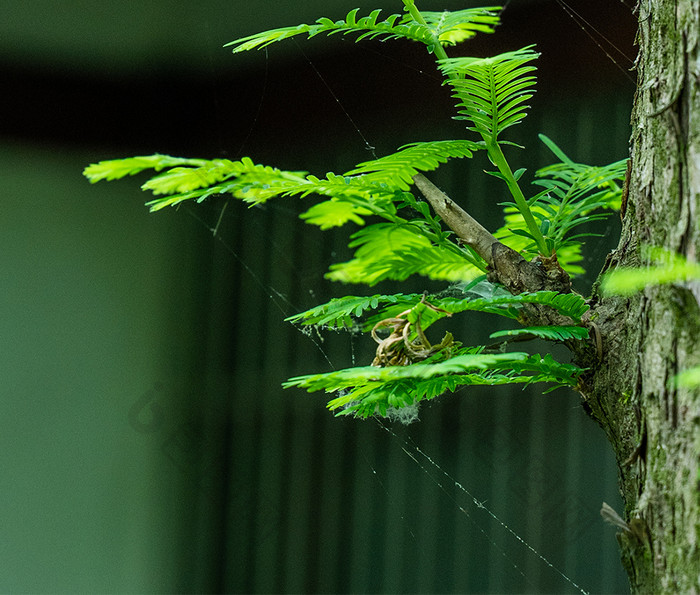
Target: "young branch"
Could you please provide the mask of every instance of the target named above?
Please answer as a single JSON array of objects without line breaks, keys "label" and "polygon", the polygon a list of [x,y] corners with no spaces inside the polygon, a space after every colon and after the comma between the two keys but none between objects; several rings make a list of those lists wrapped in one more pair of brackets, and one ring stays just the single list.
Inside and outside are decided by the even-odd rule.
[{"label": "young branch", "polygon": [[422,174],[418,173],[413,177],[413,181],[435,212],[456,235],[473,249],[479,256],[485,260],[490,267],[494,266],[492,247],[500,242],[487,230]]},{"label": "young branch", "polygon": [[569,277],[559,266],[555,256],[551,258],[540,257],[531,262],[524,259],[519,253],[502,243],[443,192],[423,175],[419,173],[413,177],[413,181],[435,212],[454,233],[488,263],[490,279],[503,285],[513,294],[538,291],[543,289],[567,292],[571,290]]}]

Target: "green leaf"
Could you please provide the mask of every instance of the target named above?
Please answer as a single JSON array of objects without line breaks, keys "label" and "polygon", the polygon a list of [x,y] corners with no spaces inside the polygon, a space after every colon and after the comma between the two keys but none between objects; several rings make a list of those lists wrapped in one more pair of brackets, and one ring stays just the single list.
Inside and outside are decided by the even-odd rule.
[{"label": "green leaf", "polygon": [[313,24],[301,24],[296,26],[277,28],[241,38],[229,43],[224,47],[232,47],[234,53],[264,48],[274,43],[300,35],[306,35],[310,38],[320,34],[359,34],[356,42],[366,38],[395,39],[400,38],[424,43],[431,51],[437,39],[442,46],[451,45],[472,37],[478,32],[491,33],[499,22],[498,7],[487,7],[450,12],[434,13],[430,12],[420,13],[426,23],[417,23],[410,14],[403,15],[393,14],[383,20],[379,20],[381,10],[375,10],[365,17],[358,18],[359,9],[352,9],[344,19],[334,21],[324,17],[320,18]]},{"label": "green leaf", "polygon": [[[262,203],[273,197],[282,195],[306,182],[306,172],[285,171],[269,166],[254,163],[250,158],[244,157],[239,161],[231,162],[227,160],[206,161],[204,166],[188,172],[178,168],[157,176],[142,186],[143,189],[151,189],[156,195],[176,191],[177,187],[196,186],[193,190],[180,192],[148,202],[151,211],[156,211],[168,206],[173,206],[188,199],[200,202],[215,194],[229,194],[253,205]],[[208,181],[220,180],[210,185]]]},{"label": "green leaf", "polygon": [[551,390],[560,386],[576,386],[579,376],[584,370],[572,364],[562,363],[556,361],[551,354],[547,353],[544,357],[538,354],[529,356],[525,362],[513,362],[512,369],[516,372],[535,372],[534,376],[531,377],[530,382],[547,382],[555,384]]},{"label": "green leaf", "polygon": [[394,366],[382,367],[370,366],[350,368],[326,373],[308,375],[291,378],[284,384],[284,388],[295,387],[305,388],[310,392],[321,390],[328,392],[349,388],[367,382],[386,382],[399,379],[423,379],[441,375],[461,373],[478,370],[509,367],[515,362],[526,362],[529,354],[516,352],[504,354],[471,354],[459,355],[438,363],[418,363],[405,366]]},{"label": "green leaf", "polygon": [[300,216],[304,220],[309,223],[319,226],[322,231],[334,227],[339,227],[350,221],[360,225],[364,225],[364,220],[362,216],[372,215],[373,211],[365,207],[348,202],[342,201],[335,199],[316,204]]},{"label": "green leaf", "polygon": [[[573,162],[555,143],[543,135],[539,135],[547,147],[563,161],[538,170],[533,184],[545,188],[528,201],[528,206],[533,216],[540,221],[540,229],[551,252],[556,253],[561,266],[570,275],[583,274],[583,270],[578,264],[581,260],[581,238],[588,234],[571,235],[580,225],[607,218],[612,211],[619,209],[622,191],[622,182],[625,176],[627,160],[623,160],[604,166],[592,166]],[[539,250],[519,210],[514,204],[508,204],[505,208],[505,225],[494,234],[500,241],[529,258],[536,256]]]},{"label": "green leaf", "polygon": [[550,138],[543,134],[539,134],[538,137],[562,163],[572,166],[576,164],[550,139]]},{"label": "green leaf", "polygon": [[347,283],[362,283],[372,286],[383,280],[404,280],[417,273],[433,279],[452,281],[470,280],[485,271],[485,265],[470,252],[449,241],[435,242],[435,235],[428,230],[426,226],[417,223],[378,223],[360,230],[351,236],[350,248],[356,248],[354,258],[348,262],[332,265],[326,277],[332,280]]},{"label": "green leaf", "polygon": [[553,383],[554,387],[575,385],[582,370],[573,365],[556,362],[551,356],[529,355],[525,353],[483,354],[479,348],[465,348],[456,355],[442,361],[431,361],[402,366],[377,367],[369,366],[295,377],[284,383],[284,388],[299,387],[311,392],[322,390],[328,393],[339,393],[328,404],[329,409],[337,411],[339,415],[352,415],[363,417],[374,415],[386,415],[392,410],[414,406],[422,400],[434,398],[447,391],[455,391],[459,386],[478,385],[492,385],[543,382]]},{"label": "green leaf", "polygon": [[205,161],[200,167],[175,167],[151,179],[142,185],[142,190],[150,190],[156,195],[184,193],[211,186],[232,176],[238,175],[242,172],[241,162],[233,162],[229,160],[223,159],[219,160]]},{"label": "green leaf", "polygon": [[580,326],[542,326],[518,328],[495,332],[490,335],[490,338],[501,338],[503,337],[512,338],[530,335],[548,340],[563,341],[569,339],[584,339],[589,337],[589,330]]},{"label": "green leaf", "polygon": [[421,15],[432,31],[439,40],[442,46],[451,46],[473,37],[478,33],[493,33],[500,20],[501,7],[491,6],[492,7],[475,8],[451,12],[445,11],[441,12],[421,11]]},{"label": "green leaf", "polygon": [[383,20],[378,21],[381,10],[374,10],[367,17],[357,18],[358,9],[354,9],[349,12],[344,20],[333,21],[324,17],[319,18],[314,24],[302,24],[297,26],[277,28],[241,38],[227,44],[223,47],[232,47],[234,53],[264,48],[273,43],[304,34],[309,38],[322,33],[330,34],[339,33],[362,33],[358,39],[382,37],[386,39],[395,38],[403,38],[427,43],[431,40],[429,28],[413,22],[395,13]]},{"label": "green leaf", "polygon": [[481,311],[505,316],[514,319],[518,317],[518,309],[522,304],[529,303],[544,305],[552,307],[562,314],[571,318],[576,321],[580,321],[581,317],[589,308],[582,296],[574,293],[565,294],[552,291],[540,291],[529,293],[523,293],[516,295],[498,293],[492,297],[472,298],[448,298],[440,299],[427,298],[433,305],[452,313],[467,311]]},{"label": "green leaf", "polygon": [[384,295],[379,294],[371,296],[347,296],[332,299],[328,303],[317,306],[306,311],[287,318],[286,321],[296,324],[313,325],[332,329],[351,328],[355,325],[354,318],[359,318],[366,310],[376,310],[381,304],[411,301],[419,301],[421,296],[400,294],[392,295]]},{"label": "green leaf", "polygon": [[692,389],[700,387],[700,365],[683,371],[676,376],[676,382],[677,386],[688,388]]},{"label": "green leaf", "polygon": [[497,142],[499,134],[507,128],[520,122],[525,117],[528,106],[524,103],[533,96],[536,77],[530,74],[537,69],[528,63],[539,57],[538,53],[532,50],[533,45],[521,49],[488,58],[451,58],[439,61],[439,68],[448,78],[447,83],[453,88],[453,95],[458,101],[459,119],[467,119],[471,124],[469,129],[479,133],[488,144]]},{"label": "green leaf", "polygon": [[601,286],[602,291],[607,294],[628,295],[640,291],[648,286],[677,283],[700,279],[700,263],[692,262],[677,254],[658,248],[645,247],[643,251],[644,256],[657,264],[636,268],[619,268],[604,275]]},{"label": "green leaf", "polygon": [[110,181],[137,174],[148,169],[159,171],[168,167],[173,167],[181,165],[188,165],[198,167],[205,165],[207,160],[199,159],[191,159],[172,157],[167,155],[156,154],[148,156],[141,156],[119,159],[105,160],[89,165],[82,172],[92,184],[102,180]]},{"label": "green leaf", "polygon": [[363,175],[365,179],[374,183],[382,183],[389,184],[402,190],[408,190],[413,183],[412,178],[420,171],[432,171],[452,158],[458,158],[471,157],[474,152],[482,147],[475,142],[466,140],[446,140],[442,141],[418,142],[402,146],[396,153],[374,160],[361,163],[354,169],[346,173],[345,176]]}]

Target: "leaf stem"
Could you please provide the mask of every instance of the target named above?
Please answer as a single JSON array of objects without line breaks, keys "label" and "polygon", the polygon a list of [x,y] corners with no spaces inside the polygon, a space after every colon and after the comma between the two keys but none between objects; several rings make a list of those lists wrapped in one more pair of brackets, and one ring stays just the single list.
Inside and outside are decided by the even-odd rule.
[{"label": "leaf stem", "polygon": [[[427,23],[415,5],[414,0],[403,0],[404,5],[414,21],[422,25],[427,26]],[[437,35],[435,35],[434,38],[433,51],[437,59],[440,60],[448,59],[448,55],[442,46]]]},{"label": "leaf stem", "polygon": [[[533,216],[522,191],[507,161],[497,140],[486,135],[482,135],[486,143],[489,156],[503,177],[527,226],[529,231],[536,243],[540,252],[544,256],[551,256],[543,235]],[[405,7],[415,22],[424,25],[428,25],[415,4],[415,0],[403,0]],[[447,60],[448,56],[437,35],[435,35],[433,51],[438,61]],[[459,75],[451,74],[447,78],[460,78]]]},{"label": "leaf stem", "polygon": [[534,218],[521,189],[506,159],[498,142],[484,137],[487,144],[487,148],[489,156],[494,164],[502,175],[528,228],[529,233],[531,234],[537,245],[540,252],[543,256],[550,256],[549,251],[544,237]]}]

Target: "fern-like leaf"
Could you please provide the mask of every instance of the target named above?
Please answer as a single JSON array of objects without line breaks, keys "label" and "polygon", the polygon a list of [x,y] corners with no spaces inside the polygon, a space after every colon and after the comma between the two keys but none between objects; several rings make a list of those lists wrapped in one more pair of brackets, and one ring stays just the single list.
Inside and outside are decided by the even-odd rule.
[{"label": "fern-like leaf", "polygon": [[365,207],[348,202],[334,199],[316,204],[299,216],[308,223],[319,226],[321,230],[325,230],[335,227],[339,227],[349,222],[353,222],[359,225],[364,225],[364,216],[371,215],[373,211]]},{"label": "fern-like leaf", "polygon": [[421,13],[426,23],[418,23],[408,14],[404,15],[394,14],[380,21],[381,9],[374,10],[367,16],[358,18],[359,9],[352,9],[344,19],[334,21],[325,17],[319,18],[315,23],[274,29],[241,38],[229,43],[224,47],[231,47],[234,53],[264,48],[274,43],[301,35],[306,35],[310,38],[320,34],[344,34],[354,33],[359,34],[357,40],[378,38],[384,40],[400,38],[424,43],[431,52],[437,40],[441,45],[451,45],[472,37],[479,32],[491,33],[499,22],[498,7],[487,7],[450,12],[436,13]]},{"label": "fern-like leaf", "polygon": [[[623,160],[601,167],[577,163],[570,159],[553,141],[541,134],[539,139],[562,161],[537,171],[533,184],[545,188],[528,201],[530,211],[538,222],[547,247],[551,253],[556,253],[561,266],[571,275],[581,274],[585,271],[576,263],[581,261],[581,238],[591,234],[570,235],[572,231],[581,225],[606,218],[612,212],[619,209],[627,160]],[[505,224],[494,235],[507,245],[528,257],[535,256],[539,249],[516,205],[508,202],[505,206]]]},{"label": "fern-like leaf", "polygon": [[307,172],[293,172],[254,163],[250,158],[244,157],[239,161],[232,161],[224,159],[207,160],[203,159],[187,159],[156,154],[156,155],[104,161],[88,166],[83,173],[93,183],[102,180],[113,180],[143,172],[148,169],[163,173],[154,176],[142,185],[142,189],[150,191],[155,195],[167,195],[146,203],[154,211],[188,200],[201,201],[215,194],[230,194],[252,204],[262,202],[300,184],[311,183],[306,179]]},{"label": "fern-like leaf", "polygon": [[479,133],[488,144],[497,142],[499,134],[507,128],[520,122],[525,116],[528,106],[524,103],[533,96],[536,77],[530,74],[537,68],[529,64],[540,55],[532,49],[531,45],[519,50],[505,53],[489,58],[452,58],[440,61],[439,66],[442,72],[448,77],[447,82],[453,89],[460,115],[456,119],[465,119],[471,123],[469,129]]},{"label": "fern-like leaf", "polygon": [[490,338],[513,338],[531,335],[531,336],[554,341],[562,341],[570,339],[586,339],[589,335],[588,329],[582,327],[570,325],[572,326],[548,326],[526,327],[495,332],[490,335]]},{"label": "fern-like leaf", "polygon": [[201,167],[206,165],[208,161],[201,159],[192,159],[173,157],[167,155],[156,154],[148,156],[140,156],[120,159],[106,160],[91,164],[84,169],[83,173],[92,184],[102,180],[112,181],[128,176],[132,176],[149,169],[160,171],[166,168],[180,166],[188,166]]},{"label": "fern-like leaf", "polygon": [[700,279],[700,264],[689,260],[679,255],[663,249],[645,246],[642,250],[643,257],[654,263],[647,266],[634,268],[620,268],[606,273],[602,280],[601,289],[607,294],[628,295],[642,290],[647,286],[686,282]]},{"label": "fern-like leaf", "polygon": [[[539,252],[531,236],[527,233],[526,225],[520,212],[515,207],[504,207],[504,225],[495,232],[494,236],[507,246],[529,258],[535,257]],[[557,260],[562,269],[572,277],[583,275],[587,271],[579,264],[583,261],[582,246],[580,242],[571,241],[559,246],[556,251]],[[542,220],[544,213],[535,206],[531,209],[536,219]]]},{"label": "fern-like leaf", "polygon": [[[366,332],[373,328],[378,322],[409,312],[407,319],[413,324],[419,322],[422,329],[426,329],[438,320],[456,313],[468,311],[477,311],[500,315],[513,319],[518,317],[520,305],[524,303],[546,304],[577,321],[588,308],[582,297],[575,294],[559,294],[555,292],[540,292],[514,296],[502,290],[488,297],[476,297],[458,298],[421,294],[405,294],[362,296],[349,296],[337,298],[286,319],[294,324],[311,325],[333,329],[350,329],[359,327]],[[572,325],[565,326],[531,327],[495,333],[490,337],[515,337],[521,335],[532,335],[551,340],[583,339],[589,335],[587,329]],[[376,313],[363,318],[370,310]]]},{"label": "fern-like leaf", "polygon": [[355,319],[359,318],[368,310],[376,310],[381,304],[411,301],[415,296],[399,294],[393,295],[376,295],[366,297],[360,296],[345,296],[341,298],[335,298],[325,304],[315,307],[286,319],[286,321],[297,324],[312,325],[333,329],[348,328],[355,326]]},{"label": "fern-like leaf", "polygon": [[386,416],[388,409],[399,409],[413,405],[426,398],[433,398],[460,385],[473,384],[502,384],[508,380],[512,382],[524,382],[506,374],[496,374],[495,370],[511,368],[516,361],[524,365],[528,357],[526,353],[492,354],[471,353],[461,354],[441,362],[419,363],[406,366],[375,367],[371,366],[351,368],[332,372],[295,377],[283,384],[284,388],[299,387],[311,392],[322,390],[328,393],[341,392],[340,396],[327,403],[330,410],[340,410],[339,415],[353,414],[362,418],[377,414]]},{"label": "fern-like leaf", "polygon": [[[556,154],[564,158],[561,162],[538,170],[533,183],[544,188],[531,202],[543,214],[539,217],[546,228],[545,238],[555,251],[561,246],[565,245],[572,230],[585,223],[606,218],[613,210],[619,210],[622,192],[622,184],[626,173],[627,159],[621,160],[605,166],[592,166],[573,162],[547,137],[540,135],[541,140]],[[601,212],[602,208],[609,212]]]},{"label": "fern-like leaf", "polygon": [[174,167],[163,173],[152,178],[141,186],[141,190],[150,191],[155,195],[169,195],[190,192],[202,188],[206,188],[229,178],[240,175],[244,172],[250,170],[251,162],[236,162],[224,159],[206,161],[198,167]]},{"label": "fern-like leaf", "polygon": [[342,221],[352,220],[359,224],[363,215],[375,214],[394,222],[405,221],[397,215],[397,209],[393,201],[402,199],[403,192],[387,184],[368,180],[363,176],[341,176],[329,172],[324,179],[309,175],[304,179],[280,188],[279,195],[304,197],[314,194],[331,197],[331,200],[313,207],[301,216],[308,222],[324,227],[332,227],[342,224]]},{"label": "fern-like leaf", "polygon": [[422,17],[434,32],[442,46],[453,45],[473,37],[478,33],[493,33],[500,20],[499,15],[502,9],[499,5],[451,12],[447,11],[439,12],[421,11]]},{"label": "fern-like leaf", "polygon": [[491,297],[472,298],[468,297],[463,299],[450,297],[441,299],[429,299],[432,304],[451,313],[467,311],[479,311],[501,315],[509,318],[516,319],[519,313],[518,308],[523,304],[529,303],[549,306],[555,309],[563,315],[571,318],[575,321],[580,321],[582,316],[589,308],[582,296],[574,293],[565,294],[552,291],[539,291],[530,293],[522,293],[517,295],[503,294],[499,293]]},{"label": "fern-like leaf", "polygon": [[555,360],[551,354],[548,353],[543,356],[537,354],[529,356],[525,361],[514,362],[511,367],[514,373],[520,373],[530,372],[535,374],[530,379],[529,383],[542,382],[552,383],[554,385],[547,392],[562,386],[576,386],[579,376],[584,370],[572,364],[562,363]]},{"label": "fern-like leaf", "polygon": [[573,365],[556,362],[549,354],[544,357],[523,353],[487,354],[481,353],[481,348],[464,348],[456,355],[440,361],[431,361],[403,366],[378,367],[370,366],[352,368],[325,373],[308,375],[292,378],[284,384],[284,388],[299,387],[311,392],[320,391],[340,394],[328,403],[329,409],[338,411],[338,415],[352,415],[363,417],[374,415],[387,415],[388,411],[414,406],[423,400],[434,398],[447,391],[455,391],[459,386],[476,385],[492,385],[543,382],[553,383],[554,387],[575,385],[582,370]]},{"label": "fern-like leaf", "polygon": [[525,363],[529,356],[525,353],[516,352],[504,354],[469,354],[459,355],[437,363],[418,363],[405,366],[391,366],[383,367],[369,366],[349,368],[325,373],[307,375],[291,378],[284,384],[285,388],[294,387],[300,387],[312,392],[323,390],[330,392],[347,389],[368,382],[386,382],[399,379],[424,379],[442,375],[497,368],[510,368],[516,362]]},{"label": "fern-like leaf", "polygon": [[[187,185],[196,186],[199,182],[200,186],[189,191],[179,192],[147,202],[152,212],[190,200],[201,202],[211,196],[219,194],[230,194],[252,205],[263,203],[273,197],[284,194],[288,190],[306,182],[306,172],[296,172],[281,170],[277,168],[255,163],[248,157],[243,157],[240,161],[230,162],[223,171],[218,161],[207,162],[205,169],[197,169],[187,172],[180,168],[167,172],[150,180],[143,185],[142,189],[151,191],[155,194],[165,194]],[[218,176],[223,178],[220,182],[208,185],[208,180],[215,180]]]},{"label": "fern-like leaf", "polygon": [[444,141],[418,142],[409,144],[402,147],[396,153],[374,160],[361,163],[354,169],[346,173],[345,176],[362,175],[368,182],[390,184],[402,190],[408,190],[413,183],[412,178],[420,171],[432,171],[452,158],[472,157],[473,152],[481,148],[476,142],[465,140],[446,140]]},{"label": "fern-like leaf", "polygon": [[310,38],[322,33],[328,34],[343,33],[362,33],[358,39],[379,37],[390,38],[401,37],[418,41],[425,41],[427,28],[412,22],[403,26],[401,14],[393,14],[383,20],[379,20],[381,9],[374,10],[367,17],[357,18],[359,9],[353,9],[347,15],[345,19],[334,21],[325,17],[321,17],[313,24],[301,24],[296,26],[284,27],[270,30],[238,39],[225,45],[225,47],[232,47],[234,53],[264,48],[274,43],[296,36],[305,34]]},{"label": "fern-like leaf", "polygon": [[362,283],[372,286],[383,280],[404,280],[413,274],[420,274],[430,278],[451,281],[463,281],[472,279],[485,270],[485,264],[470,252],[449,241],[442,241],[436,244],[434,235],[419,223],[378,223],[360,230],[351,236],[350,248],[356,248],[354,258],[348,262],[332,265],[326,278],[347,283]]}]

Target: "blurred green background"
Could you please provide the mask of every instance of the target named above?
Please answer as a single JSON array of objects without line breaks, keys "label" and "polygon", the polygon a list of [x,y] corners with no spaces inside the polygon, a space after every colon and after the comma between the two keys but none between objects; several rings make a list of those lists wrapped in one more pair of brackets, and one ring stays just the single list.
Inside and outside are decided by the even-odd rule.
[{"label": "blurred green background", "polygon": [[[288,376],[369,361],[373,346],[365,337],[305,336],[282,319],[334,296],[367,289],[331,286],[321,278],[329,264],[346,256],[347,230],[323,234],[296,219],[305,206],[294,200],[251,210],[223,199],[149,215],[137,180],[91,186],[80,176],[84,165],[100,159],[158,152],[192,157],[243,156],[284,168],[341,172],[370,157],[362,136],[382,155],[407,142],[460,136],[449,95],[421,47],[400,43],[353,44],[350,38],[289,42],[256,54],[232,56],[222,44],[255,31],[378,6],[371,2],[179,2],[163,0],[64,3],[6,0],[0,5],[0,70],[3,82],[0,145],[2,199],[0,326],[3,343],[0,430],[0,593],[310,592],[577,592],[574,587],[515,538],[502,522],[584,589],[607,594],[626,591],[613,531],[597,514],[603,499],[619,509],[615,464],[602,432],[584,413],[574,392],[509,389],[465,390],[424,407],[420,422],[408,427],[334,418],[324,409],[324,397],[279,389]],[[534,150],[512,157],[531,172],[550,157],[535,141],[537,131],[553,137],[575,160],[602,163],[626,157],[633,84],[555,1],[511,0],[497,34],[479,39],[464,50],[483,55],[538,43],[541,83],[529,116],[513,137]],[[448,165],[434,179],[493,229],[499,224],[495,203],[504,199],[501,187],[477,173],[488,165],[477,161],[469,172]],[[623,2],[585,1],[570,3],[629,56],[633,54],[634,16]],[[584,293],[616,241],[617,223],[613,217],[585,258],[591,274],[577,285]],[[481,320],[463,320],[464,340],[485,335]],[[423,3],[419,6],[433,11],[479,5],[467,2]],[[456,480],[497,516],[497,522],[453,484]],[[452,479],[415,453],[414,445],[431,457]],[[399,1],[381,3],[389,13],[401,11]]]}]

